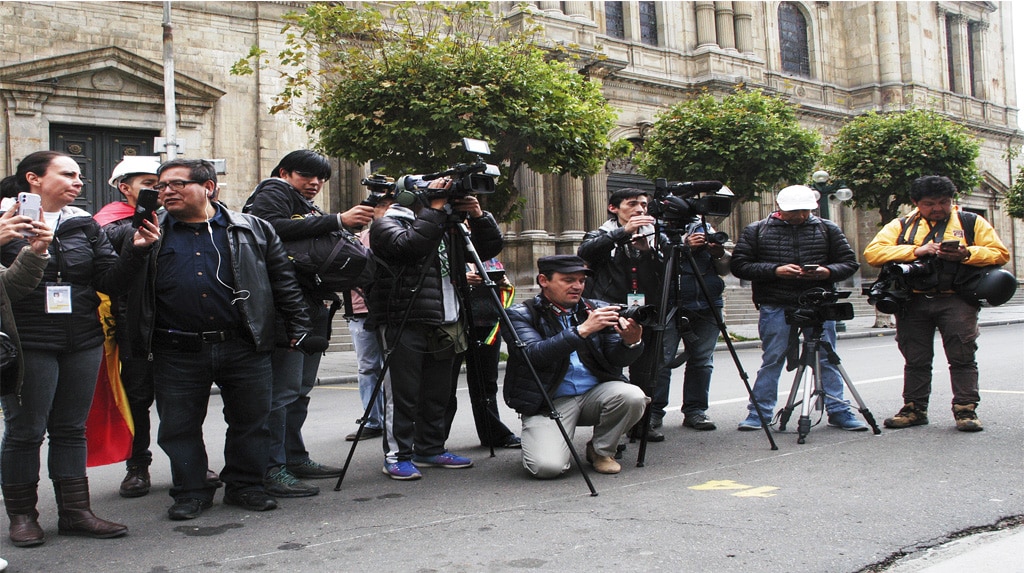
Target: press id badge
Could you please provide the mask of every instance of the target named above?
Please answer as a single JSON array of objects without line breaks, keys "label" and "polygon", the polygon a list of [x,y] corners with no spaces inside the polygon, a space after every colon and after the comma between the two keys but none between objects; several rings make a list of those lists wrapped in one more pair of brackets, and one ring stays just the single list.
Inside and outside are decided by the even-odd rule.
[{"label": "press id badge", "polygon": [[46,288],[46,313],[50,314],[63,313],[72,313],[71,292],[71,285],[52,284],[48,284]]},{"label": "press id badge", "polygon": [[627,293],[627,306],[645,306],[645,295],[642,293]]}]

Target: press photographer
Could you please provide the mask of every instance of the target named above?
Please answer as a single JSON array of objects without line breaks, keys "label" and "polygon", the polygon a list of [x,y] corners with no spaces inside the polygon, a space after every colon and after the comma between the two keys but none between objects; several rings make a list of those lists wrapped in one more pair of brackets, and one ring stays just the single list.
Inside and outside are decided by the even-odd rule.
[{"label": "press photographer", "polygon": [[904,405],[896,415],[883,421],[887,428],[900,428],[928,424],[927,413],[931,388],[934,336],[938,328],[949,367],[953,395],[952,408],[958,431],[975,432],[984,429],[975,411],[980,400],[975,354],[977,349],[979,298],[987,298],[992,305],[1004,302],[1014,293],[1016,282],[1010,274],[991,266],[1006,264],[1010,254],[987,220],[952,204],[957,189],[949,178],[935,175],[918,178],[911,184],[910,197],[915,209],[906,216],[889,222],[864,249],[865,260],[873,266],[883,267],[883,273],[868,293],[880,311],[895,310],[897,341],[905,360],[903,397]]},{"label": "press photographer", "polygon": [[[758,371],[747,416],[737,427],[742,431],[761,430],[761,418],[771,419],[778,395],[778,381],[790,347],[791,326],[786,320],[786,313],[801,307],[801,297],[812,287],[834,292],[836,283],[852,276],[859,266],[856,255],[839,227],[833,222],[813,216],[812,211],[818,207],[815,192],[806,186],[796,185],[779,190],[776,199],[778,210],[768,217],[745,227],[733,252],[731,270],[736,277],[751,281],[753,301],[760,311],[758,330],[763,349],[761,366]],[[843,379],[837,368],[823,357],[818,364],[823,389],[826,394],[825,406],[828,414],[828,425],[851,431],[865,431],[869,428],[854,416],[847,401],[843,400]],[[822,338],[832,347],[836,347],[835,320],[824,320]],[[805,338],[813,335],[813,326],[795,326]]]}]

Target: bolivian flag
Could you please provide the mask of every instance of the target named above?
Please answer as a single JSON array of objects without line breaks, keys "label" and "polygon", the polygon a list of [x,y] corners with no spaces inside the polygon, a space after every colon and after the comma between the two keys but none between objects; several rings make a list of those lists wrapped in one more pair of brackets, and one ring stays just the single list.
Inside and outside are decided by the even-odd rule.
[{"label": "bolivian flag", "polygon": [[97,292],[101,301],[98,312],[105,336],[103,358],[99,371],[92,405],[86,424],[86,433],[88,453],[87,462],[88,467],[105,465],[127,460],[131,455],[134,432],[134,424],[120,376],[120,364],[118,350],[114,337],[114,318],[111,313],[109,296]]}]

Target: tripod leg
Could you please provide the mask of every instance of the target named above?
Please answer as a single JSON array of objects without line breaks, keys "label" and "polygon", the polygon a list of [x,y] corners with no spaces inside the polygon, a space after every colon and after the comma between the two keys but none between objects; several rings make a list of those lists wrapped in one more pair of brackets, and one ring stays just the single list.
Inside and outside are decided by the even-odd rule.
[{"label": "tripod leg", "polygon": [[804,444],[806,437],[809,433],[810,429],[810,411],[813,401],[818,394],[820,383],[818,372],[817,359],[817,353],[815,350],[812,354],[813,362],[809,365],[809,369],[805,370],[810,378],[810,380],[805,381],[800,416],[798,420],[798,444]]},{"label": "tripod leg", "polygon": [[779,431],[785,431],[788,422],[797,404],[797,399],[798,393],[804,373],[807,365],[801,364],[797,370],[786,405],[780,412],[779,419]]},{"label": "tripod leg", "polygon": [[881,432],[873,415],[869,410],[848,375],[844,367],[837,362],[835,365],[839,371],[846,385],[858,406],[858,410],[872,429],[874,435],[879,435]]}]

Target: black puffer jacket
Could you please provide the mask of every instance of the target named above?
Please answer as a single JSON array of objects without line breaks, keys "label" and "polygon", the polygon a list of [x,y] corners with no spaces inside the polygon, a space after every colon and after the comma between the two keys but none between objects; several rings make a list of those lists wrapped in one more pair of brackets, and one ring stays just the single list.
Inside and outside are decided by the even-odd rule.
[{"label": "black puffer jacket", "polygon": [[[786,306],[796,306],[800,295],[808,289],[818,287],[833,291],[835,283],[851,277],[859,267],[855,253],[840,228],[831,221],[821,219],[812,215],[801,225],[791,225],[781,220],[776,213],[767,218],[747,226],[743,231],[734,249],[730,267],[733,274],[738,278],[752,281],[753,301],[758,306],[764,304]],[[792,263],[801,265],[815,264],[827,267],[831,274],[829,279],[824,281],[814,281],[778,278],[774,272],[780,266]]]},{"label": "black puffer jacket", "polygon": [[632,236],[619,226],[609,231],[606,227],[611,226],[607,223],[600,228],[587,233],[578,250],[577,254],[586,261],[593,273],[587,280],[584,293],[586,297],[610,302],[623,304],[627,302],[627,293],[631,292],[632,268],[637,268],[638,291],[645,295],[645,303],[657,305],[660,299],[662,275],[661,270],[663,264],[656,249],[634,253],[636,258],[631,258],[629,243]]},{"label": "black puffer jacket", "polygon": [[[145,253],[133,247],[127,248],[119,258],[108,239],[91,215],[81,209],[69,206],[62,209],[61,220],[49,249],[50,258],[42,279],[36,288],[12,306],[22,346],[32,350],[73,352],[98,346],[105,340],[97,312],[99,301],[97,291],[114,296],[128,289],[132,279],[143,266]],[[46,286],[58,282],[62,285],[71,285],[71,313],[46,313]],[[6,266],[12,263],[18,252],[29,243],[22,239],[16,239],[3,246],[1,260]]]},{"label": "black puffer jacket", "polygon": [[[288,337],[296,340],[304,334],[311,334],[310,316],[294,273],[293,265],[271,225],[257,217],[231,211],[219,205],[229,222],[227,232],[230,251],[229,261],[236,289],[249,291],[249,296],[237,302],[245,321],[245,326],[258,351],[271,351],[274,345],[274,327],[275,309],[286,319]],[[149,357],[155,320],[157,261],[162,239],[156,243],[146,266],[135,276],[127,307],[128,323],[131,327],[131,350],[136,357]],[[170,225],[168,213],[164,212],[160,214],[160,228],[165,235]]]},{"label": "black puffer jacket", "polygon": [[[372,314],[377,312],[381,322],[400,324],[408,308],[408,322],[412,324],[440,325],[444,323],[442,281],[451,279],[442,275],[440,259],[435,253],[446,229],[447,214],[442,211],[424,208],[415,217],[410,209],[393,205],[383,217],[374,222],[370,229],[370,248],[379,261],[374,285],[366,301]],[[504,245],[501,232],[492,216],[486,212],[481,218],[468,218],[472,242],[482,261],[497,256]],[[433,261],[431,267],[425,270],[422,286],[417,290],[418,280],[428,259]],[[409,309],[409,301],[415,298],[413,306]],[[462,244],[453,248],[465,248]]]},{"label": "black puffer jacket", "polygon": [[[541,382],[550,397],[567,374],[571,352],[576,351],[584,365],[602,382],[615,380],[627,381],[621,370],[642,355],[644,345],[627,349],[617,333],[609,329],[584,339],[573,329],[565,329],[556,308],[547,302],[540,294],[530,302],[515,305],[507,311],[513,327],[524,345],[523,350],[539,376]],[[507,405],[522,415],[536,415],[549,409],[520,351],[513,350],[510,354],[505,374],[503,395]],[[589,310],[608,305],[603,302],[583,298],[574,312],[576,325],[585,321]],[[514,337],[503,328],[502,335],[510,348],[514,348]]]}]

